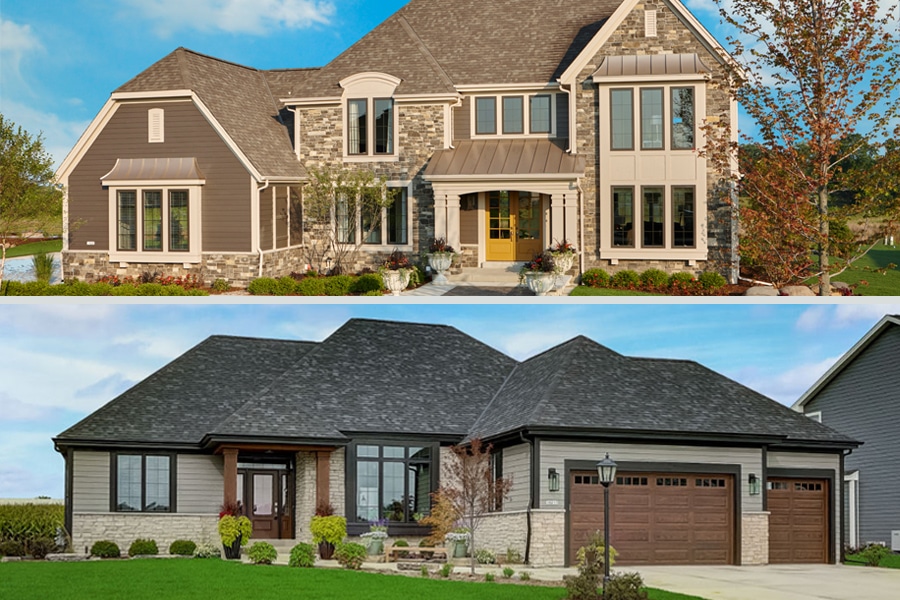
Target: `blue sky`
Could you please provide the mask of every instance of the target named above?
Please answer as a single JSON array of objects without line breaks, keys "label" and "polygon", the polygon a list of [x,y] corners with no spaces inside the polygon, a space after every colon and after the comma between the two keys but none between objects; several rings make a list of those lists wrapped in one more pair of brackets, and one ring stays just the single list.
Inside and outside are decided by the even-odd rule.
[{"label": "blue sky", "polygon": [[[210,335],[227,334],[321,341],[352,316],[448,324],[518,359],[524,359],[581,333],[625,355],[695,360],[785,404],[791,404],[885,314],[900,314],[900,304],[805,305],[801,304],[645,304],[623,305],[579,304],[240,304],[192,306],[185,304],[119,304],[93,303],[5,304],[0,311],[0,472],[0,497],[63,496],[63,460],[52,448],[51,438]],[[415,365],[409,365],[410,377],[414,377]]]},{"label": "blue sky", "polygon": [[[38,0],[20,1],[6,0],[0,9],[0,105],[3,115],[32,133],[44,132],[46,146],[59,164],[115,89],[179,46],[260,69],[323,66],[407,2],[403,0]],[[724,41],[712,0],[687,0],[687,5],[702,22]]]}]

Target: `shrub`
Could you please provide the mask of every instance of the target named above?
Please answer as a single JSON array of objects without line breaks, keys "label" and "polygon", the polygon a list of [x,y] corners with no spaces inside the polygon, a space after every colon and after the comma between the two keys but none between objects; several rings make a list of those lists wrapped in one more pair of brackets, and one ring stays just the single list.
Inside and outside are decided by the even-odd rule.
[{"label": "shrub", "polygon": [[639,274],[635,271],[628,269],[619,271],[613,275],[610,282],[613,287],[622,288],[635,288],[639,286],[641,282]]},{"label": "shrub", "polygon": [[221,278],[217,278],[212,285],[212,289],[218,292],[227,292],[230,288],[229,284],[228,284],[227,280]]},{"label": "shrub", "polygon": [[603,571],[602,558],[598,557],[596,546],[590,545],[579,550],[581,557],[578,568],[578,575],[564,578],[567,593],[566,598],[570,600],[595,600],[599,598],[598,589]]},{"label": "shrub", "polygon": [[725,286],[727,283],[726,279],[719,273],[710,271],[707,271],[700,274],[698,281],[703,288],[711,290],[718,290]]},{"label": "shrub", "polygon": [[430,573],[428,568],[427,565],[423,564],[420,568],[420,573],[421,577],[427,578],[430,577]]},{"label": "shrub", "polygon": [[[602,569],[605,553],[604,551],[605,547],[603,535],[598,530],[593,533],[587,546],[579,548],[576,555],[577,564],[580,566],[585,562],[586,550],[589,546],[596,551],[597,559]],[[610,546],[609,550],[610,562],[610,567],[615,564],[615,560],[617,553],[614,547]]]},{"label": "shrub", "polygon": [[317,515],[312,518],[310,525],[310,531],[313,537],[313,543],[317,544],[324,541],[336,545],[342,542],[347,535],[346,524],[346,518],[338,515],[322,516]]},{"label": "shrub", "polygon": [[53,539],[46,537],[41,537],[31,540],[26,543],[26,547],[27,553],[36,559],[43,559],[50,553],[56,551],[57,545]]},{"label": "shrub", "polygon": [[130,545],[128,553],[131,557],[142,555],[158,555],[158,548],[155,540],[138,538]]},{"label": "shrub", "polygon": [[304,296],[322,296],[326,294],[325,289],[325,282],[327,278],[311,277],[307,277],[296,283],[295,287],[297,294]]},{"label": "shrub", "polygon": [[277,279],[274,291],[275,295],[282,296],[293,295],[297,293],[296,284],[297,282],[292,278],[288,276],[285,276]]},{"label": "shrub", "polygon": [[691,285],[695,280],[693,274],[686,272],[676,272],[670,276],[669,281],[670,286],[679,284],[682,285]]},{"label": "shrub", "polygon": [[587,286],[600,288],[608,286],[610,281],[610,276],[605,270],[598,268],[593,268],[584,272],[581,277],[581,283]]},{"label": "shrub", "polygon": [[509,567],[504,567],[502,570],[502,574],[505,579],[509,579],[515,574],[515,570],[513,568]]},{"label": "shrub", "polygon": [[186,540],[175,540],[170,545],[168,551],[170,555],[189,556],[194,555],[198,545],[192,541]]},{"label": "shrub", "polygon": [[52,254],[41,252],[32,256],[32,264],[36,279],[41,282],[49,283],[53,272],[54,260]]},{"label": "shrub", "polygon": [[324,291],[326,296],[346,296],[350,294],[350,290],[355,280],[355,278],[349,275],[338,275],[330,277],[324,278]]},{"label": "shrub", "polygon": [[635,572],[633,573],[616,573],[611,575],[603,591],[603,600],[647,600],[648,596],[647,592],[643,588],[643,582],[641,576]]},{"label": "shrub", "polygon": [[249,294],[256,295],[275,295],[277,287],[277,282],[274,278],[263,277],[251,281],[247,289]]},{"label": "shrub", "polygon": [[492,582],[495,580],[495,576],[493,573],[489,572],[485,574],[485,581],[488,582]]},{"label": "shrub", "polygon": [[659,269],[653,268],[643,271],[640,275],[640,280],[643,285],[652,288],[660,288],[668,286],[669,276],[667,273]]},{"label": "shrub", "polygon": [[453,571],[454,565],[450,563],[444,563],[440,569],[439,573],[441,577],[445,578],[449,578],[450,575]]},{"label": "shrub", "polygon": [[194,553],[194,557],[203,559],[210,558],[219,558],[221,555],[221,550],[220,546],[207,542],[205,542],[198,545]]},{"label": "shrub", "polygon": [[311,544],[300,542],[291,549],[289,561],[289,566],[294,567],[301,567],[308,568],[314,566],[316,558],[316,548]]},{"label": "shrub", "polygon": [[367,555],[367,548],[361,544],[351,542],[337,544],[334,555],[335,558],[344,568],[356,570],[360,569]]},{"label": "shrub", "polygon": [[111,541],[107,540],[100,540],[93,544],[90,551],[91,556],[94,556],[102,558],[118,558],[121,554],[118,545]]},{"label": "shrub", "polygon": [[478,549],[475,553],[475,557],[476,561],[480,564],[493,564],[497,561],[494,553],[489,550],[485,549]]},{"label": "shrub", "polygon": [[513,548],[509,547],[506,553],[506,561],[504,562],[518,564],[524,563],[524,559],[521,553],[517,550]]},{"label": "shrub", "polygon": [[383,287],[383,281],[380,274],[374,273],[360,275],[351,285],[350,292],[357,294],[365,294],[374,291],[381,295],[381,291]]},{"label": "shrub", "polygon": [[[393,546],[398,547],[409,547],[409,543],[404,539],[399,539],[393,542]],[[397,554],[399,558],[407,558],[410,552],[404,551],[399,551]]]},{"label": "shrub", "polygon": [[0,542],[0,556],[22,557],[26,555],[24,544],[21,542],[13,540],[4,540]]},{"label": "shrub", "polygon": [[231,546],[239,537],[241,546],[245,545],[249,542],[252,532],[252,524],[247,516],[241,516],[237,517],[229,514],[225,514],[218,520],[218,531],[222,542],[224,546]]},{"label": "shrub", "polygon": [[265,542],[256,542],[248,549],[248,556],[251,562],[255,564],[271,564],[277,557],[277,552],[272,544]]},{"label": "shrub", "polygon": [[887,557],[890,553],[887,547],[879,544],[871,544],[859,553],[865,561],[867,566],[872,566],[877,567],[885,557]]},{"label": "shrub", "polygon": [[531,575],[529,571],[521,571],[519,575],[520,580],[525,581],[531,580],[530,579]]}]

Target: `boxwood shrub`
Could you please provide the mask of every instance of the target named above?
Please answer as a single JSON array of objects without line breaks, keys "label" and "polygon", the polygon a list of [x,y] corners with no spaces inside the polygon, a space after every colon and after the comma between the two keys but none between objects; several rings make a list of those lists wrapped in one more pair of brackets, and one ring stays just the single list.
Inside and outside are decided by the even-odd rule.
[{"label": "boxwood shrub", "polygon": [[313,277],[307,277],[297,282],[296,287],[297,293],[303,296],[321,296],[325,295],[325,278]]},{"label": "boxwood shrub", "polygon": [[643,285],[652,288],[663,288],[668,286],[669,277],[667,273],[659,269],[653,268],[643,271],[640,275],[640,280]]},{"label": "boxwood shrub", "polygon": [[702,272],[698,279],[699,283],[706,289],[713,290],[718,290],[725,286],[727,283],[726,279],[719,273],[710,271]]},{"label": "boxwood shrub", "polygon": [[581,280],[583,285],[600,288],[608,286],[610,281],[610,276],[606,271],[600,268],[593,268],[583,272]]},{"label": "boxwood shrub", "polygon": [[158,283],[126,284],[114,286],[104,282],[100,283],[89,283],[74,281],[51,285],[43,282],[34,281],[30,282],[4,281],[0,287],[0,296],[204,296],[208,295],[208,291],[197,289],[188,290],[176,285],[163,285]]},{"label": "boxwood shrub", "polygon": [[289,561],[289,566],[294,567],[302,567],[309,568],[314,566],[316,558],[316,548],[312,544],[300,542],[291,549]]},{"label": "boxwood shrub", "polygon": [[158,555],[158,547],[155,540],[140,538],[133,541],[129,548],[128,552],[129,556],[154,555]]},{"label": "boxwood shrub", "polygon": [[351,293],[362,294],[366,294],[367,292],[376,291],[380,296],[383,285],[382,277],[376,273],[368,273],[358,277],[351,287]]},{"label": "boxwood shrub", "polygon": [[355,277],[347,275],[338,275],[330,277],[324,278],[324,288],[326,296],[344,296],[349,295]]},{"label": "boxwood shrub", "polygon": [[91,556],[94,556],[102,558],[119,558],[121,555],[120,549],[116,543],[108,540],[100,540],[93,544],[90,551]]},{"label": "boxwood shrub", "polygon": [[639,275],[636,271],[627,269],[616,272],[612,277],[611,282],[612,287],[625,288],[636,288],[642,283]]}]

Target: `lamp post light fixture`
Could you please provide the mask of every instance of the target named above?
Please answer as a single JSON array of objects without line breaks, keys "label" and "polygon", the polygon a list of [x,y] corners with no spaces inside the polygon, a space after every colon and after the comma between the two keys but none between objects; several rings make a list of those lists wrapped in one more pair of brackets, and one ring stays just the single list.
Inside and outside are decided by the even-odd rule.
[{"label": "lamp post light fixture", "polygon": [[555,468],[549,468],[548,473],[548,484],[550,492],[558,492],[560,488],[559,478],[559,474]]},{"label": "lamp post light fixture", "polygon": [[597,463],[596,467],[599,475],[599,480],[604,489],[604,561],[603,596],[606,597],[607,585],[610,577],[609,560],[609,485],[615,481],[617,465],[609,456],[608,452],[604,459]]}]

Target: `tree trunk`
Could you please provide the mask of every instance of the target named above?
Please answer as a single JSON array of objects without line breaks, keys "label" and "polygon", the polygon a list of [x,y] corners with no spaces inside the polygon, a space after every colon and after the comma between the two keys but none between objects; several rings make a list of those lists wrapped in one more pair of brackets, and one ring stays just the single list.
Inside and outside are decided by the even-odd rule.
[{"label": "tree trunk", "polygon": [[831,290],[829,267],[829,233],[828,210],[828,189],[824,185],[819,191],[818,203],[819,223],[819,269],[820,273],[819,280],[819,296],[830,296]]}]

